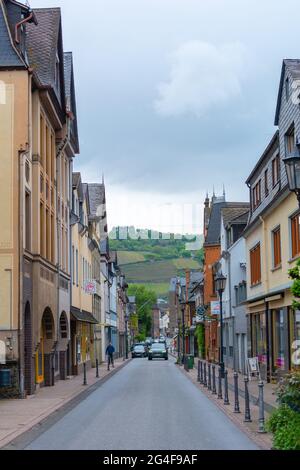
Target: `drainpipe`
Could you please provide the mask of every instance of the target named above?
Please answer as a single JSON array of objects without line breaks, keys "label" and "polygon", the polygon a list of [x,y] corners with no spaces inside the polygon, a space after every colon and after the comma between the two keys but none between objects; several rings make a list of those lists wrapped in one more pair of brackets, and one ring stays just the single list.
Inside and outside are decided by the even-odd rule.
[{"label": "drainpipe", "polygon": [[[60,246],[59,239],[60,241],[59,227],[58,204],[58,191],[56,187],[56,212],[57,234],[57,266],[56,264],[58,274],[57,291],[57,334],[54,352],[54,358],[56,353],[59,340],[59,334],[60,304],[60,267],[61,269],[60,260]],[[71,119],[69,113],[67,113],[67,133],[61,145],[58,149],[56,156],[56,160],[62,155],[67,146],[70,141],[70,127]],[[57,187],[59,176],[59,167],[56,161],[56,184]]]},{"label": "drainpipe", "polygon": [[20,42],[18,35],[18,31],[21,26],[26,23],[31,21],[34,17],[34,13],[31,11],[28,17],[19,22],[15,25],[15,43],[17,44],[21,43]]}]

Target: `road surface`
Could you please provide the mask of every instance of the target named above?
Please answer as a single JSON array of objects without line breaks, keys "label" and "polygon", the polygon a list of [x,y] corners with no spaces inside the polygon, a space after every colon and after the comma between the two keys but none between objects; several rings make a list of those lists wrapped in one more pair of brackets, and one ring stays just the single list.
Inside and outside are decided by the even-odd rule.
[{"label": "road surface", "polygon": [[217,450],[257,449],[256,445],[239,429],[191,382],[179,371],[172,358],[168,360],[149,361],[145,359],[135,359],[117,373],[65,415],[26,447],[32,450]]}]

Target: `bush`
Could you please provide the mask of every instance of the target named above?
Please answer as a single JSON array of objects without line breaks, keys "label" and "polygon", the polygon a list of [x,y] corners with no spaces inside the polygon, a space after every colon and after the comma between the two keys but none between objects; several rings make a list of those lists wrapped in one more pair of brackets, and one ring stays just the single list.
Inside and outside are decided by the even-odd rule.
[{"label": "bush", "polygon": [[293,411],[290,407],[285,404],[283,404],[273,413],[271,417],[268,421],[266,426],[267,430],[273,433],[273,448],[277,450],[300,450],[300,413]]},{"label": "bush", "polygon": [[294,372],[287,375],[279,382],[278,388],[276,393],[278,398],[278,401],[281,406],[285,404],[289,406],[292,410],[300,412],[300,372]]}]

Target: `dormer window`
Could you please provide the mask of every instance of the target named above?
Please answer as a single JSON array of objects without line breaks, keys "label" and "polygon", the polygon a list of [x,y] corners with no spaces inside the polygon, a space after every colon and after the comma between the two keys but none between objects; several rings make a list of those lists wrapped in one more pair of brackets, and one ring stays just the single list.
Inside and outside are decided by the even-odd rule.
[{"label": "dormer window", "polygon": [[295,137],[294,126],[292,126],[292,128],[286,133],[285,138],[286,153],[288,157],[294,153],[295,145]]},{"label": "dormer window", "polygon": [[286,101],[288,101],[289,97],[290,89],[289,78],[287,77],[285,81],[285,93]]},{"label": "dormer window", "polygon": [[275,187],[280,180],[280,158],[278,154],[272,161],[272,179],[273,187]]},{"label": "dormer window", "polygon": [[261,180],[259,180],[252,190],[252,200],[253,210],[254,210],[260,205],[261,201]]}]

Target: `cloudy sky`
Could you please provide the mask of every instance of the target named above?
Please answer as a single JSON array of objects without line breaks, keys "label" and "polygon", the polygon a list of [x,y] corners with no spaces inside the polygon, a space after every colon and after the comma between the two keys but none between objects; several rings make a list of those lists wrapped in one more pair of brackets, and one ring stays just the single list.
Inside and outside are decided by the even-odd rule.
[{"label": "cloudy sky", "polygon": [[74,52],[81,153],[76,162],[76,168],[87,182],[100,182],[104,173],[107,189],[109,226],[132,224],[136,226],[183,232],[201,231],[202,219],[202,204],[207,190],[211,194],[214,186],[217,193],[221,193],[224,183],[228,200],[247,200],[248,194],[244,181],[275,131],[273,124],[281,68],[282,58],[300,58],[300,46],[295,33],[299,28],[297,0],[172,0],[50,0],[29,0],[32,7],[61,6],[63,15],[64,48]]}]

